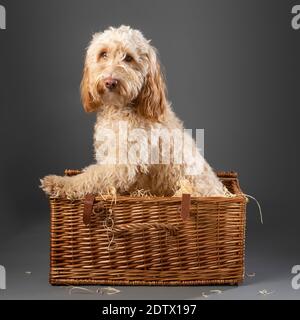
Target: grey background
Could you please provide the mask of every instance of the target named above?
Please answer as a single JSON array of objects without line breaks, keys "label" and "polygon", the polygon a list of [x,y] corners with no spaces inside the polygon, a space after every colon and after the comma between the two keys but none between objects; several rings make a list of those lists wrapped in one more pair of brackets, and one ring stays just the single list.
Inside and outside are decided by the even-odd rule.
[{"label": "grey background", "polygon": [[[7,31],[0,30],[0,99],[1,111],[0,248],[0,263],[7,268],[7,291],[0,291],[0,299],[38,299],[99,298],[92,294],[69,295],[65,288],[54,288],[48,285],[49,209],[47,199],[38,187],[40,178],[49,173],[62,173],[65,168],[81,168],[93,162],[92,135],[95,116],[85,114],[80,104],[79,89],[85,50],[93,33],[112,25],[128,24],[143,31],[158,49],[166,72],[169,96],[175,110],[184,121],[187,128],[205,128],[205,150],[207,159],[215,169],[238,171],[243,192],[256,196],[262,205],[265,224],[260,226],[257,207],[251,202],[248,207],[247,228],[246,272],[256,272],[256,277],[247,279],[240,287],[226,287],[223,295],[212,295],[208,299],[271,299],[288,298],[299,299],[300,291],[293,290],[290,285],[292,265],[300,264],[299,237],[300,220],[298,207],[299,177],[297,165],[299,161],[298,140],[299,110],[299,74],[300,32],[291,28],[291,10],[296,1],[252,0],[154,1],[44,0],[1,0],[7,11]],[[121,294],[113,297],[133,299],[150,298],[201,298],[201,292],[212,288],[124,288]],[[263,288],[275,292],[263,298],[256,293]]]}]

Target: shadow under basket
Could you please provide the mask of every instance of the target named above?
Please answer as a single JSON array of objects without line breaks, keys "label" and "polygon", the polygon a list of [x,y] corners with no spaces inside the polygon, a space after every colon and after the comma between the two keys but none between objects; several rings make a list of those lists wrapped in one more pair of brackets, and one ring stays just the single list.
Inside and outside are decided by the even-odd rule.
[{"label": "shadow under basket", "polygon": [[[88,195],[85,199],[69,200],[65,198],[50,198],[51,218],[50,283],[54,285],[190,285],[237,284],[244,279],[244,259],[246,208],[247,199],[240,189],[236,172],[219,172],[218,176],[234,197],[191,197],[187,194],[180,197],[148,197],[117,196],[117,198]],[[67,175],[80,174],[78,170],[66,170]]]}]

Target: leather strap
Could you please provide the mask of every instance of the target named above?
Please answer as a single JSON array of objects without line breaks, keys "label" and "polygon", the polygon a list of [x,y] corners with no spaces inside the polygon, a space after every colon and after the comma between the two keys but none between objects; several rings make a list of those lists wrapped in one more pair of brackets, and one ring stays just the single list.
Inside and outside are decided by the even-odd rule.
[{"label": "leather strap", "polygon": [[181,211],[181,216],[184,221],[189,219],[190,215],[190,212],[191,198],[190,194],[182,194]]},{"label": "leather strap", "polygon": [[90,223],[92,211],[93,209],[93,205],[95,200],[95,196],[91,194],[87,194],[84,200],[83,221],[85,225],[88,225]]}]

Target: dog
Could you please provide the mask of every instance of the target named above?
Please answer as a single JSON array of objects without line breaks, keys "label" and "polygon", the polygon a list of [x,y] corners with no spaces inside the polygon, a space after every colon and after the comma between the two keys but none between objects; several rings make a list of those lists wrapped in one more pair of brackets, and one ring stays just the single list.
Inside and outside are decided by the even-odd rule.
[{"label": "dog", "polygon": [[[128,194],[141,189],[149,191],[152,196],[168,196],[177,195],[187,190],[192,196],[227,196],[228,192],[213,170],[200,153],[191,135],[185,132],[183,125],[173,111],[167,98],[165,81],[156,50],[140,31],[133,29],[128,26],[121,26],[117,28],[111,27],[103,32],[94,34],[86,54],[81,87],[82,104],[86,112],[97,112],[97,117],[94,134],[94,144],[96,163],[87,167],[79,174],[75,176],[63,176],[51,175],[44,177],[41,181],[41,188],[49,195],[53,197],[82,198],[88,194]],[[169,151],[165,151],[163,138],[173,131],[183,132],[180,138],[171,135]],[[193,153],[175,151],[174,143],[179,141],[184,147],[191,146]],[[158,158],[168,158],[170,161],[149,161],[149,150]],[[115,137],[109,140],[102,139],[105,130]],[[122,148],[127,143],[127,154]],[[140,148],[135,148],[138,141]],[[106,153],[103,151],[106,144]]]}]

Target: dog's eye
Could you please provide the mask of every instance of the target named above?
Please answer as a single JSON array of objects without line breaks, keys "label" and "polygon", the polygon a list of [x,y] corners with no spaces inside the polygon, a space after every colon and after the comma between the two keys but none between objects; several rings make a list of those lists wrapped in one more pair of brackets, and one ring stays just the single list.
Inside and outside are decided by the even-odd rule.
[{"label": "dog's eye", "polygon": [[133,57],[128,54],[126,54],[124,58],[124,59],[126,62],[130,62],[133,61]]},{"label": "dog's eye", "polygon": [[99,58],[104,58],[105,60],[108,56],[108,55],[106,51],[104,51],[99,54]]}]

